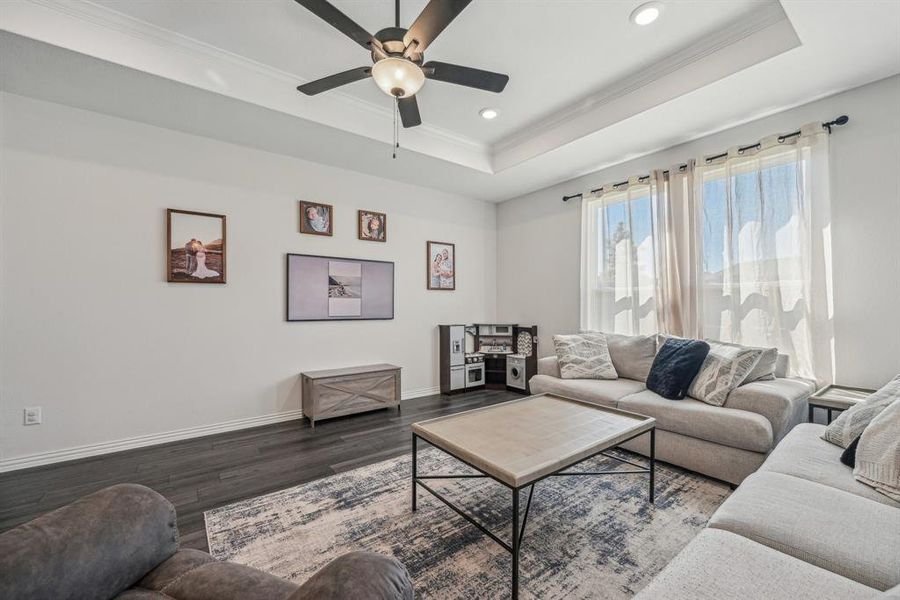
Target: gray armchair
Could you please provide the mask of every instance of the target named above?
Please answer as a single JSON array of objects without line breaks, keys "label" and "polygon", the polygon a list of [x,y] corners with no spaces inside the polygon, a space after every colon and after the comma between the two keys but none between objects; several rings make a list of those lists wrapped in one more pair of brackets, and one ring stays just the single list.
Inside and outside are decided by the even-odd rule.
[{"label": "gray armchair", "polygon": [[106,488],[0,535],[0,597],[21,600],[108,599],[135,600],[334,600],[343,599],[410,600],[414,597],[412,584],[404,566],[396,559],[365,552],[352,552],[335,559],[301,586],[250,567],[216,560],[205,552],[179,548],[175,508],[164,497],[143,485],[123,484]]}]

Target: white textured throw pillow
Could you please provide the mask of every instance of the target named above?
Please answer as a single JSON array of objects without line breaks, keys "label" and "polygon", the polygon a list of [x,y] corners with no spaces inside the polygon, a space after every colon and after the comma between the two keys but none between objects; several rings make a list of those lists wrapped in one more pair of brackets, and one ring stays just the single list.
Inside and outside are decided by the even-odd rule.
[{"label": "white textured throw pillow", "polygon": [[566,379],[617,379],[618,375],[612,363],[608,349],[606,338],[603,334],[592,334],[554,335],[553,340],[560,368],[561,378]]},{"label": "white textured throw pillow", "polygon": [[726,346],[730,346],[738,348],[759,350],[761,354],[760,359],[741,384],[741,385],[755,381],[774,380],[777,368],[778,356],[778,350],[774,347],[755,347],[720,341],[707,338],[705,341],[711,344],[716,344]]},{"label": "white textured throw pillow", "polygon": [[723,406],[729,393],[744,382],[759,362],[765,349],[741,346],[710,341],[710,350],[699,372],[689,387],[688,395],[696,399],[715,406]]},{"label": "white textured throw pillow", "polygon": [[861,402],[842,412],[826,429],[820,438],[824,440],[844,448],[848,447],[863,431],[877,415],[896,399],[900,398],[900,373],[888,383]]},{"label": "white textured throw pillow", "polygon": [[881,411],[864,430],[857,445],[855,466],[853,473],[856,479],[897,501],[900,501],[900,399],[896,399]]}]

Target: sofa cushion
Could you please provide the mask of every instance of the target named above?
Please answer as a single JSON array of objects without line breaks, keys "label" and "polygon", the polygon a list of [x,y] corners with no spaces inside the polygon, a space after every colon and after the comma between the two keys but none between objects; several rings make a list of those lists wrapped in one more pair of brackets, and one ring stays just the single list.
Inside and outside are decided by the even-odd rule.
[{"label": "sofa cushion", "polygon": [[606,335],[610,356],[614,366],[620,377],[631,379],[642,382],[646,381],[656,355],[657,345],[656,336],[637,335],[633,336],[611,333]]},{"label": "sofa cushion", "polygon": [[159,592],[178,600],[246,600],[251,599],[286,600],[299,590],[299,586],[287,580],[251,567],[233,563],[216,561],[197,566],[165,585]]},{"label": "sofa cushion", "polygon": [[773,472],[758,472],[748,477],[719,508],[709,521],[708,527],[730,531],[878,590],[884,590],[900,583],[900,513],[896,508],[808,480]]},{"label": "sofa cushion", "polygon": [[103,489],[0,535],[0,596],[23,600],[53,598],[111,598],[130,587],[154,567],[174,554],[178,546],[178,534],[174,506],[161,495],[146,487],[133,484],[120,484]]},{"label": "sofa cushion", "polygon": [[771,600],[794,600],[799,597],[815,598],[819,600],[871,600],[876,593],[873,589],[730,532],[706,528],[696,537],[636,596],[634,600],[718,600],[756,598]]},{"label": "sofa cushion", "polygon": [[801,478],[841,490],[891,506],[900,507],[900,503],[895,502],[886,496],[859,482],[852,476],[852,470],[840,462],[841,448],[824,441],[820,437],[825,425],[803,423],[791,430],[772,452],[760,468],[760,472],[769,471]]},{"label": "sofa cushion", "polygon": [[647,379],[647,387],[665,398],[679,400],[686,396],[691,383],[696,376],[709,351],[709,345],[703,341],[678,338],[668,338],[658,350]]},{"label": "sofa cushion", "polygon": [[748,411],[763,415],[772,425],[774,443],[778,443],[793,427],[805,420],[808,406],[807,399],[814,389],[814,384],[808,380],[791,378],[778,378],[770,381],[758,381],[742,385],[733,390],[728,396],[724,407]]},{"label": "sofa cushion", "polygon": [[563,379],[546,375],[535,375],[529,382],[530,389],[533,394],[550,393],[585,401],[604,406],[615,407],[618,401],[625,396],[639,392],[645,389],[643,382],[621,378],[613,380]]},{"label": "sofa cushion", "polygon": [[645,390],[622,398],[618,403],[619,408],[655,418],[659,429],[673,432],[741,449],[764,453],[769,451],[774,443],[771,424],[764,416],[747,411],[714,406],[689,398],[676,402],[670,401],[649,390]]},{"label": "sofa cushion", "polygon": [[[668,463],[676,465],[730,484],[737,485],[758,469],[766,457],[765,453],[749,451],[657,428],[655,438],[656,459]],[[619,447],[649,457],[650,451],[649,436],[643,435],[618,445]]]},{"label": "sofa cushion", "polygon": [[861,402],[842,412],[826,429],[823,433],[822,439],[845,448],[855,439],[859,436],[868,425],[879,413],[896,400],[900,398],[900,373],[888,383]]},{"label": "sofa cushion", "polygon": [[394,558],[368,552],[357,551],[345,554],[335,559],[321,569],[306,581],[289,600],[341,600],[348,599],[383,600],[414,600],[415,595],[413,585],[405,566]]},{"label": "sofa cushion", "polygon": [[762,352],[760,360],[745,380],[746,383],[765,380],[772,380],[776,378],[775,374],[778,360],[778,353],[777,348],[762,348]]},{"label": "sofa cushion", "polygon": [[729,393],[746,380],[748,376],[760,361],[763,353],[763,349],[714,342],[710,342],[710,350],[703,363],[700,370],[690,386],[688,393],[691,397],[716,406],[723,406]]},{"label": "sofa cushion", "polygon": [[154,591],[160,591],[175,580],[189,572],[204,564],[217,562],[212,556],[205,552],[194,549],[180,549],[168,559],[160,564],[141,579],[136,585],[141,588]]},{"label": "sofa cushion", "polygon": [[559,369],[558,360],[555,355],[553,356],[539,358],[537,362],[537,374],[542,375],[546,375],[559,378],[561,374]]},{"label": "sofa cushion", "polygon": [[561,377],[565,379],[617,379],[618,375],[612,363],[605,336],[599,333],[594,334],[553,335],[553,341],[559,364]]},{"label": "sofa cushion", "polygon": [[172,600],[170,597],[162,593],[141,588],[131,588],[114,597],[114,600]]}]

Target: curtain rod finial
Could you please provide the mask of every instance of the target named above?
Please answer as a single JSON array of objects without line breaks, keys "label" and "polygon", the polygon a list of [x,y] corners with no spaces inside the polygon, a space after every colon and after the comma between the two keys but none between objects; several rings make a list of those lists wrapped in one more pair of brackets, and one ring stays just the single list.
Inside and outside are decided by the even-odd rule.
[{"label": "curtain rod finial", "polygon": [[849,117],[846,115],[842,115],[829,122],[823,123],[823,126],[830,134],[833,126],[840,126],[844,125],[849,122]]}]

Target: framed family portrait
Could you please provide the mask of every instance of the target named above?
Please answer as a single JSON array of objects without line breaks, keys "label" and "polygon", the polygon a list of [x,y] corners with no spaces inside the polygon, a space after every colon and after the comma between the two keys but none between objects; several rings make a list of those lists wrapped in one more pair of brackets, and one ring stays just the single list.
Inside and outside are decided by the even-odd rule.
[{"label": "framed family portrait", "polygon": [[427,290],[455,290],[455,245],[452,243],[427,241]]},{"label": "framed family portrait", "polygon": [[368,241],[386,242],[386,214],[377,212],[358,210],[358,239]]},{"label": "framed family portrait", "polygon": [[328,236],[333,236],[333,206],[326,204],[300,201],[300,232],[306,234]]},{"label": "framed family portrait", "polygon": [[172,209],[167,209],[167,281],[178,283],[226,283],[226,219],[224,215]]}]

